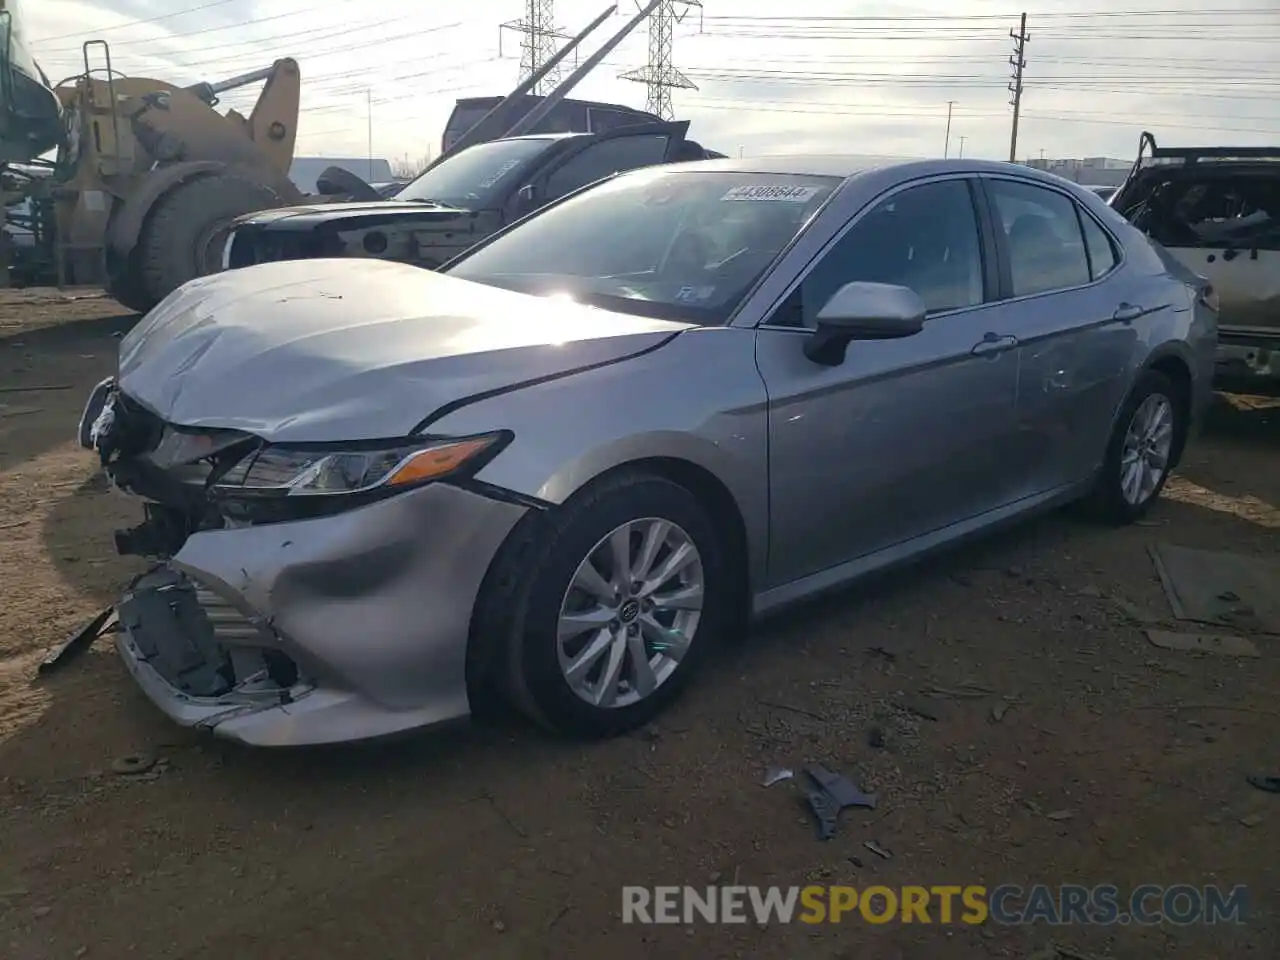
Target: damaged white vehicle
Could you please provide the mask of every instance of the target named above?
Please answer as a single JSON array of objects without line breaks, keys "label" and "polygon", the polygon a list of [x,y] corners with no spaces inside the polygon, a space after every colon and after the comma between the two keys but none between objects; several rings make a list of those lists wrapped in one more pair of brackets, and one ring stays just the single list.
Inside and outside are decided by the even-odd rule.
[{"label": "damaged white vehicle", "polygon": [[1109,204],[1196,274],[1210,280],[1219,306],[1218,375],[1280,379],[1280,147],[1251,147],[1175,148],[1159,147],[1151,133],[1143,133],[1134,170],[1111,198]]}]

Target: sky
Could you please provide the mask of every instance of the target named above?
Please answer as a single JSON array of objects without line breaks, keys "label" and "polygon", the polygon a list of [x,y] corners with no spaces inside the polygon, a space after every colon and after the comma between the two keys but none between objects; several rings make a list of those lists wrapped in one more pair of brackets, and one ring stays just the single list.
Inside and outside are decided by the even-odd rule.
[{"label": "sky", "polygon": [[[686,13],[674,29],[674,63],[697,88],[674,91],[675,118],[691,120],[690,137],[725,154],[752,156],[805,152],[931,157],[947,153],[1007,160],[1011,144],[1010,61],[1020,12],[1027,11],[1026,65],[1017,157],[1134,157],[1140,131],[1152,130],[1161,144],[1280,144],[1280,59],[1269,55],[1280,41],[1280,0],[1037,0],[1033,7],[1006,0],[925,0],[907,4],[829,0],[705,0],[704,7],[676,5]],[[53,82],[83,70],[80,46],[86,39],[106,39],[116,71],[182,83],[226,78],[289,56],[299,61],[303,84],[297,155],[418,160],[438,150],[445,121],[457,97],[506,94],[520,78],[520,35],[499,25],[524,16],[525,0],[468,0],[464,3],[430,3],[414,0],[169,0],[163,7],[152,0],[22,0],[25,32],[33,54]],[[647,87],[617,76],[648,61],[648,34],[643,24],[573,91],[574,96],[645,107]],[[555,23],[573,34],[606,8],[605,0],[555,0]],[[618,11],[582,46],[585,57],[636,13],[635,0],[619,0]],[[224,104],[248,112],[257,94],[255,88],[224,96]]]}]

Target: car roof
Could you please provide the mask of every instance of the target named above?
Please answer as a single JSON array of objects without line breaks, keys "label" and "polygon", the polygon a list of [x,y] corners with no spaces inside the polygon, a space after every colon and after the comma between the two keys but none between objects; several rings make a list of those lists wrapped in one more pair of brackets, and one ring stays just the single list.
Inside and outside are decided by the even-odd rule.
[{"label": "car roof", "polygon": [[672,169],[769,174],[788,174],[800,176],[824,176],[848,179],[874,171],[895,170],[905,179],[944,174],[975,173],[1011,174],[1028,179],[1057,184],[1071,183],[1053,174],[1020,164],[976,159],[930,159],[853,155],[794,155],[739,159],[705,160],[672,165]]}]

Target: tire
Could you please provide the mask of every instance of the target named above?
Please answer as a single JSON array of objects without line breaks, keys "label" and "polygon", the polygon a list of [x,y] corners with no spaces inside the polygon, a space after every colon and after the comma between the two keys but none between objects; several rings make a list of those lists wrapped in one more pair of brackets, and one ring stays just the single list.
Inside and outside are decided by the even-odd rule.
[{"label": "tire", "polygon": [[189,280],[221,270],[222,245],[218,240],[220,233],[233,218],[279,205],[284,202],[277,192],[265,184],[227,173],[214,173],[180,183],[163,196],[148,220],[137,253],[143,287],[155,304]]},{"label": "tire", "polygon": [[[697,673],[709,650],[731,621],[735,601],[724,544],[709,514],[689,490],[665,478],[646,472],[627,470],[587,488],[549,517],[532,517],[526,531],[517,530],[500,553],[490,587],[481,593],[481,634],[497,627],[490,635],[504,645],[496,663],[508,700],[531,718],[556,732],[588,738],[611,737],[647,723],[677,698]],[[694,578],[700,565],[702,607],[695,626],[684,625],[691,639],[679,658],[674,653],[685,634],[670,629],[659,638],[653,633],[655,621],[669,628],[680,625],[672,611],[629,609],[621,596],[612,632],[603,622],[560,646],[559,627],[563,604],[600,608],[596,601],[570,586],[581,565],[610,534],[627,523],[650,519],[672,525],[672,537],[689,543],[701,561],[685,567],[679,575]],[[594,641],[607,642],[608,648],[585,674],[597,676],[596,689],[615,645],[629,654],[641,645],[654,669],[656,687],[641,697],[634,681],[629,691],[615,685],[615,705],[596,705],[572,687],[561,662]],[[634,660],[629,655],[623,661],[622,678],[634,678]],[[638,523],[632,536],[635,561],[644,526]],[[670,544],[660,548],[655,569],[669,556]],[[655,591],[654,597],[671,597],[671,588]]]},{"label": "tire", "polygon": [[[1104,461],[1090,493],[1084,501],[1087,511],[1099,519],[1116,524],[1130,523],[1144,516],[1159,498],[1171,471],[1179,458],[1188,428],[1186,398],[1173,380],[1159,371],[1149,370],[1141,375],[1121,409],[1108,444]],[[1167,448],[1162,469],[1154,483],[1145,483],[1135,496],[1126,494],[1126,440],[1132,427],[1145,416],[1153,404],[1167,409]]]},{"label": "tire", "polygon": [[108,261],[108,277],[104,288],[110,296],[125,308],[145,315],[158,301],[153,300],[145,288],[144,281],[136,267],[137,257],[131,257],[127,263],[113,263],[114,258]]}]

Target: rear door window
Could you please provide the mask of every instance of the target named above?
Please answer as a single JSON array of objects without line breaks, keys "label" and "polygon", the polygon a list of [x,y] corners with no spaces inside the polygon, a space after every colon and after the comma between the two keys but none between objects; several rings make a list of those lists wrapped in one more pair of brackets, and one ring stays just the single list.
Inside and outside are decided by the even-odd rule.
[{"label": "rear door window", "polygon": [[1014,297],[1026,296],[1088,284],[1091,279],[1088,256],[1074,201],[1065,195],[1049,188],[1010,180],[992,179],[987,183],[999,224],[1004,230]]},{"label": "rear door window", "polygon": [[1112,271],[1118,263],[1118,256],[1113,242],[1109,234],[1087,213],[1080,211],[1080,218],[1089,259],[1091,277],[1096,280]]}]

